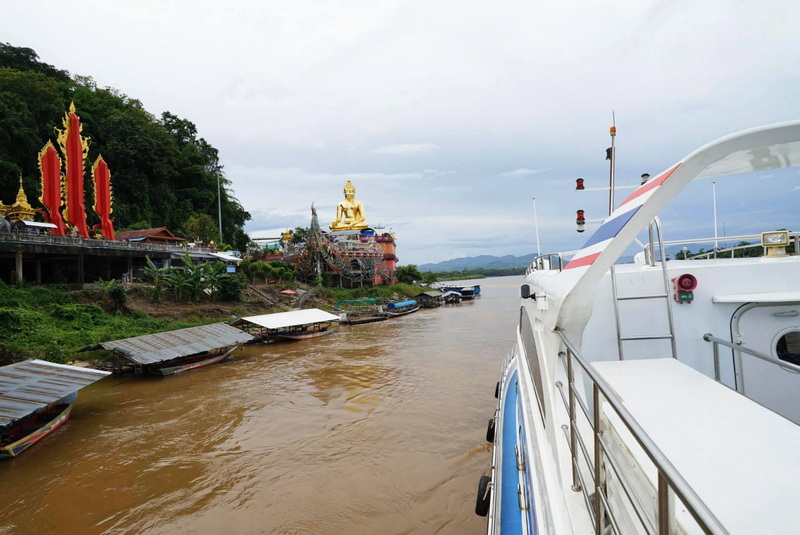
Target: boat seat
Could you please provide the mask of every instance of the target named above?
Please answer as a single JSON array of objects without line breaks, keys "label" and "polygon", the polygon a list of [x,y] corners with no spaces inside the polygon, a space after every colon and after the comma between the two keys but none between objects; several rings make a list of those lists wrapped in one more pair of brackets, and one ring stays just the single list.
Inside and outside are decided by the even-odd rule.
[{"label": "boat seat", "polygon": [[[797,533],[798,523],[796,510],[800,487],[800,427],[675,359],[663,359],[596,362],[593,366],[619,397],[626,408],[698,495],[730,533]],[[605,412],[614,412],[609,406]]]}]

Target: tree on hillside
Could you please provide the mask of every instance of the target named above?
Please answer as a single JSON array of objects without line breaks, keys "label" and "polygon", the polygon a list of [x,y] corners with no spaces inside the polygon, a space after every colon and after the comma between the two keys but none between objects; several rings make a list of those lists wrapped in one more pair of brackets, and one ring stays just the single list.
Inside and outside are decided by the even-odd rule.
[{"label": "tree on hillside", "polygon": [[409,265],[397,267],[395,274],[398,282],[405,283],[412,283],[416,281],[420,281],[422,278],[422,273],[418,270],[417,265],[409,264]]},{"label": "tree on hillside", "polygon": [[197,242],[208,242],[212,241],[219,242],[219,236],[218,225],[206,214],[192,215],[184,223],[182,229],[185,235]]},{"label": "tree on hillside", "polygon": [[70,78],[68,71],[58,69],[51,65],[41,62],[38,55],[33,49],[21,47],[15,47],[7,43],[0,42],[0,68],[7,68],[14,69],[18,71],[30,71],[39,73],[45,75],[58,81],[68,82]]},{"label": "tree on hillside", "polygon": [[[17,192],[20,173],[31,203],[41,193],[37,155],[47,141],[55,139],[54,128],[62,126],[62,120],[70,102],[74,102],[83,125],[83,135],[91,138],[86,167],[101,153],[111,169],[112,177],[115,227],[126,228],[145,221],[154,227],[178,228],[192,216],[206,215],[216,221],[221,206],[224,235],[219,238],[227,243],[243,242],[243,226],[251,217],[229,190],[231,182],[225,177],[217,149],[200,137],[194,123],[169,112],[157,117],[146,110],[141,102],[113,88],[100,88],[90,76],[73,75],[40,61],[34,50],[0,43],[0,192]],[[91,180],[87,179],[85,206],[93,205]],[[89,225],[99,222],[91,210],[86,210]]]}]

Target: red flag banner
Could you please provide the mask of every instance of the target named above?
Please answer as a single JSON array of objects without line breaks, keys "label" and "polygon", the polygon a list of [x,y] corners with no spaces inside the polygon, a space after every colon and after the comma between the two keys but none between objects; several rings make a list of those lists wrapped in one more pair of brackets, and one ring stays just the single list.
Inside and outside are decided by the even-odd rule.
[{"label": "red flag banner", "polygon": [[56,225],[56,228],[51,231],[54,235],[61,236],[65,236],[65,230],[64,221],[60,212],[63,202],[62,198],[61,179],[61,161],[55,148],[49,140],[39,154],[39,166],[42,183],[42,196],[38,199],[46,209],[47,214],[43,214],[47,221]]},{"label": "red flag banner", "polygon": [[95,202],[93,208],[100,218],[100,225],[102,237],[107,240],[114,240],[115,236],[111,217],[112,209],[112,195],[110,179],[111,175],[108,166],[100,155],[92,166],[92,174],[94,182]]},{"label": "red flag banner", "polygon": [[88,140],[81,135],[82,128],[80,118],[76,115],[74,103],[71,103],[69,112],[63,120],[64,130],[59,130],[58,141],[62,154],[66,154],[66,208],[63,213],[64,219],[75,227],[82,238],[90,238],[86,222],[84,194],[84,160],[88,150]]}]

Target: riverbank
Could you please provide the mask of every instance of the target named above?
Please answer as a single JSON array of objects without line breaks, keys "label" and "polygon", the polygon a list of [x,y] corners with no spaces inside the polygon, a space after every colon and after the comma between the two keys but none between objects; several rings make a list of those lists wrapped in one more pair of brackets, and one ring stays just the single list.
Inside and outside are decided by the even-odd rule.
[{"label": "riverbank", "polygon": [[206,296],[194,301],[178,301],[165,294],[155,303],[150,285],[139,283],[124,283],[121,292],[93,284],[81,291],[70,291],[56,287],[22,285],[18,286],[0,285],[0,365],[31,358],[38,358],[59,363],[69,363],[86,355],[78,353],[81,348],[101,342],[230,320],[234,318],[280,312],[301,308],[318,308],[332,312],[335,300],[362,297],[380,297],[390,301],[393,297],[409,297],[417,294],[423,288],[403,284],[351,290],[321,287],[293,281],[279,284],[249,284],[242,287],[239,301],[212,300]]}]

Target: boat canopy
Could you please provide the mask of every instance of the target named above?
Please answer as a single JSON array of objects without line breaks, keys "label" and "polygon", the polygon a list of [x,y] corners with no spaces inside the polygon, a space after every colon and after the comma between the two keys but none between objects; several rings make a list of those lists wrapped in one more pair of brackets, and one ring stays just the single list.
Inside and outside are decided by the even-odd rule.
[{"label": "boat canopy", "polygon": [[378,298],[359,298],[361,299],[345,300],[337,300],[334,306],[334,310],[341,310],[343,305],[348,307],[353,306],[368,305],[377,303],[381,300]]},{"label": "boat canopy", "polygon": [[235,320],[231,325],[239,325],[252,324],[269,329],[280,329],[310,324],[338,321],[339,317],[333,314],[315,308],[293,311],[246,317]]},{"label": "boat canopy", "polygon": [[411,306],[418,304],[416,300],[408,300],[406,301],[391,303],[387,304],[387,309],[394,309]]},{"label": "boat canopy", "polygon": [[104,349],[112,351],[137,364],[148,365],[194,355],[251,341],[253,336],[228,324],[220,322],[213,324],[106,342],[84,347],[79,351],[86,351]]},{"label": "boat canopy", "polygon": [[0,427],[7,425],[51,404],[110,374],[109,372],[33,359],[0,367]]}]

